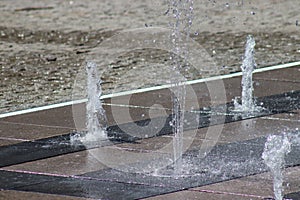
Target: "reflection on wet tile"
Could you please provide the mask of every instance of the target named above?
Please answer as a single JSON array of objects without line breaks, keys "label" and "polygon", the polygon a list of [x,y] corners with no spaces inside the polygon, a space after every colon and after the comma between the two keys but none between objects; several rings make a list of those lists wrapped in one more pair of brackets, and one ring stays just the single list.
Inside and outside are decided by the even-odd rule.
[{"label": "reflection on wet tile", "polygon": [[79,152],[53,157],[25,163],[2,168],[3,169],[11,170],[26,171],[45,173],[53,174],[68,175],[76,175],[81,174],[92,171],[100,170],[107,167],[99,160],[95,159],[89,151],[83,151]]},{"label": "reflection on wet tile", "polygon": [[[238,194],[231,193],[227,194],[221,194],[211,191],[213,192],[197,191],[180,191],[178,192],[177,192],[161,195],[156,196],[143,199],[144,200],[162,200],[160,199],[169,200],[205,200],[203,199],[212,200],[221,200],[219,199],[226,200],[249,200],[249,198],[249,197]],[[250,199],[253,200],[260,200],[263,198],[259,197],[251,197]]]},{"label": "reflection on wet tile", "polygon": [[0,146],[4,146],[8,145],[17,144],[17,143],[22,142],[22,141],[14,139],[15,138],[10,138],[12,139],[0,139]]},{"label": "reflection on wet tile", "polygon": [[5,122],[0,122],[0,136],[3,137],[19,139],[26,140],[32,140],[44,138],[53,136],[58,135],[60,135],[72,132],[74,129],[70,128],[46,126],[40,125],[25,124],[21,123]]},{"label": "reflection on wet tile", "polygon": [[294,122],[296,123],[297,121],[300,125],[300,110],[293,110],[287,113],[278,114],[264,117],[262,118],[267,119],[282,121],[286,121]]},{"label": "reflection on wet tile", "polygon": [[68,128],[75,128],[72,116],[72,107],[70,106],[64,106],[66,107],[61,107],[53,109],[46,110],[35,112],[19,115],[0,119],[0,121],[9,122],[38,125],[53,126],[63,127]]},{"label": "reflection on wet tile", "polygon": [[[190,189],[191,191],[195,190],[202,191],[213,191],[221,193],[233,193],[240,194],[257,196],[266,197],[270,197],[274,196],[273,191],[273,178],[270,173],[263,173],[257,175],[245,177],[233,180],[223,182],[205,186],[196,188]],[[300,167],[290,167],[292,168],[287,168],[283,171],[285,178],[283,186],[284,188],[284,193],[286,194],[294,192],[299,191],[299,187],[300,183],[299,177]]]},{"label": "reflection on wet tile", "polygon": [[300,74],[300,66],[295,66],[297,67],[291,67],[278,70],[264,71],[266,72],[260,73],[255,73],[253,77],[254,77],[254,79],[274,80],[282,81],[299,82],[300,82],[300,78],[299,80]]}]

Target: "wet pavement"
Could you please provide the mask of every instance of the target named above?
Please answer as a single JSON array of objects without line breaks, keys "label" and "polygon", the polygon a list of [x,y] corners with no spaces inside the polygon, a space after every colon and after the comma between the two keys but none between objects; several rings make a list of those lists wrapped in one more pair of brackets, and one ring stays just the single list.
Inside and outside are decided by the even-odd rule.
[{"label": "wet pavement", "polygon": [[[185,105],[184,152],[183,161],[184,177],[173,176],[173,164],[172,130],[170,126],[172,103],[170,87],[145,88],[167,84],[170,77],[170,49],[160,48],[138,48],[129,45],[138,41],[158,43],[159,36],[150,37],[153,30],[169,28],[167,1],[102,0],[70,1],[51,0],[46,2],[41,0],[1,0],[0,5],[0,186],[0,199],[49,199],[53,200],[90,199],[192,199],[227,200],[273,199],[272,178],[261,158],[264,143],[267,135],[288,133],[299,134],[300,64],[278,65],[300,61],[300,17],[298,0],[282,0],[262,1],[258,0],[194,1],[194,18],[190,36],[192,41],[190,67],[184,66],[180,73],[188,80],[196,80],[188,85]],[[70,136],[85,130],[85,102],[44,108],[40,106],[85,98],[85,60],[96,60],[101,76],[103,93],[107,95],[103,100],[108,120],[108,133],[111,139],[85,146],[80,143],[70,144]],[[246,38],[250,33],[256,40],[255,55],[257,66],[262,71],[254,74],[254,93],[260,106],[268,109],[248,116],[232,113],[233,99],[241,94],[241,78],[239,72],[243,57]],[[286,158],[284,173],[285,179],[283,184],[285,198],[300,199],[300,165],[299,156],[300,146],[295,142]],[[11,112],[35,107],[42,109],[21,114]],[[134,33],[132,37],[123,37],[127,31]],[[107,63],[105,50],[112,57]],[[118,48],[123,44],[125,51],[120,53]],[[192,62],[194,58],[199,58],[196,64]],[[3,117],[4,112],[12,116]]]},{"label": "wet pavement", "polygon": [[[193,84],[191,88],[196,91],[197,99],[187,95],[186,116],[200,115],[200,123],[196,124],[192,121],[193,117],[187,120],[186,128],[184,134],[184,177],[171,176],[173,169],[169,159],[172,152],[172,135],[167,122],[161,127],[162,133],[157,132],[154,121],[163,121],[168,119],[172,102],[169,96],[170,89],[160,89],[133,94],[122,95],[105,99],[104,102],[109,124],[108,132],[117,133],[121,137],[108,140],[88,146],[76,145],[70,145],[69,137],[77,131],[82,130],[85,113],[84,103],[56,108],[8,117],[0,119],[1,127],[1,177],[1,188],[0,197],[7,199],[21,199],[26,196],[31,199],[135,199],[233,199],[267,199],[272,197],[272,178],[261,158],[266,136],[270,134],[281,134],[288,132],[299,135],[299,96],[300,82],[294,79],[300,73],[298,65],[291,67],[274,67],[254,74],[254,81],[257,82],[254,92],[258,100],[269,112],[255,113],[250,116],[240,116],[230,117],[230,113],[222,112],[230,109],[232,97],[239,95],[240,89],[239,85],[241,78],[238,74],[231,77],[224,76],[223,81],[227,97],[226,104],[222,104],[198,91],[218,80],[207,81]],[[299,199],[299,156],[300,147],[296,142],[292,147],[291,153],[287,155],[284,173],[284,196]],[[155,168],[156,164],[163,164],[166,168],[153,173],[151,169]],[[142,127],[149,128],[157,133],[156,137],[151,131],[147,136]],[[126,134],[136,136],[129,140]],[[217,118],[212,111],[218,111]],[[135,132],[125,132],[133,129]],[[159,104],[163,107],[153,106]],[[129,104],[125,104],[129,98]]]},{"label": "wet pavement", "polygon": [[[88,1],[84,2],[74,1],[63,2],[54,0],[46,3],[42,1],[14,1],[14,3],[5,0],[0,2],[1,19],[0,28],[0,81],[0,113],[72,100],[72,94],[76,77],[80,73],[86,59],[101,59],[90,54],[93,50],[101,48],[101,44],[109,38],[123,31],[139,28],[145,29],[153,27],[168,28],[168,19],[166,15],[167,6],[166,2],[154,1],[135,2],[130,0],[121,2],[117,0],[100,2]],[[231,1],[221,2],[200,1],[195,3],[194,22],[190,36],[205,50],[215,63],[217,67],[208,74],[203,70],[201,64],[197,69],[182,73],[188,80],[240,71],[246,38],[247,34],[252,34],[256,40],[256,59],[259,68],[282,63],[286,63],[300,60],[300,39],[299,32],[300,26],[295,24],[300,17],[297,9],[299,4],[297,0],[269,2],[262,2],[253,0],[246,3]],[[104,94],[147,87],[161,84],[161,81],[169,78],[166,70],[171,64],[169,58],[171,53],[160,49],[136,49],[116,58],[108,65],[100,65]]]}]

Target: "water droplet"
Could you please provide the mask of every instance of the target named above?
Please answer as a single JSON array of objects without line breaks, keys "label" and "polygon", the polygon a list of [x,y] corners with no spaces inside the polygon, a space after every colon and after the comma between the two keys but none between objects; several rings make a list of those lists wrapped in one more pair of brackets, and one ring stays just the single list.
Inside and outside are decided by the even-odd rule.
[{"label": "water droplet", "polygon": [[255,15],[256,13],[253,11],[251,11],[251,15]]},{"label": "water droplet", "polygon": [[24,37],[24,33],[19,33],[18,36],[19,37],[23,38]]}]

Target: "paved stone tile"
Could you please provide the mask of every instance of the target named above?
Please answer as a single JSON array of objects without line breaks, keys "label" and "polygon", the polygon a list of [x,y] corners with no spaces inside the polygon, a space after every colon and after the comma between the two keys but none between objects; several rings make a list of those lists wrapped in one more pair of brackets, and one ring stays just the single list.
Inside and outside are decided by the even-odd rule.
[{"label": "paved stone tile", "polygon": [[42,200],[40,199],[47,200],[93,200],[89,198],[84,198],[74,197],[62,195],[56,195],[40,193],[32,192],[27,192],[12,190],[3,190],[1,191],[0,192],[0,199],[5,200],[13,200],[11,199],[18,200]]},{"label": "paved stone tile", "polygon": [[[226,143],[242,141],[253,139],[257,137],[265,136],[271,134],[280,134],[286,131],[287,127],[292,130],[300,128],[300,123],[297,121],[292,121],[278,120],[275,118],[253,118],[251,119],[243,120],[212,126],[199,129],[196,131],[185,131],[184,134],[185,141],[190,144],[190,140],[192,143],[189,148],[192,149],[198,149],[204,144],[213,146],[219,143]],[[164,137],[173,137],[171,135]],[[149,140],[150,145],[152,140]],[[135,146],[135,143],[130,146]],[[164,139],[160,141],[163,143]]]},{"label": "paved stone tile", "polygon": [[263,199],[260,197],[246,197],[242,195],[234,194],[220,194],[211,192],[191,191],[178,191],[180,192],[176,192],[162,195],[146,198],[143,200],[162,200],[160,199],[169,200],[215,200],[254,200]]},{"label": "paved stone tile", "polygon": [[[271,96],[269,95],[280,94],[286,92],[300,90],[300,83],[298,82],[290,82],[274,80],[253,79],[254,83],[253,82],[254,90],[254,96],[256,97]],[[235,78],[225,79],[224,78],[224,82],[226,91],[227,101],[231,101],[236,97],[240,97],[241,95],[241,77],[233,77]]]},{"label": "paved stone tile", "polygon": [[300,66],[295,66],[297,67],[292,67],[276,70],[267,71],[260,73],[255,73],[253,77],[256,79],[273,80],[283,81],[296,82],[300,82],[300,78],[299,80],[300,74]]},{"label": "paved stone tile", "polygon": [[[93,149],[86,151],[77,152],[3,168],[9,170],[38,172],[46,174],[71,175],[82,174],[104,169],[108,167],[116,168],[136,163],[137,161],[163,157],[164,158],[172,158],[172,136],[163,136],[139,140],[133,143],[125,143],[112,146]],[[85,104],[79,104],[72,107],[70,106],[0,119],[0,141],[0,145],[12,144],[21,139],[26,139],[30,140],[68,133],[76,127],[85,127]],[[193,131],[185,131],[184,145],[191,150],[199,149],[203,144],[207,148],[213,147],[214,145],[247,140],[266,135],[282,133],[286,128],[293,129],[299,128],[299,110],[286,114],[280,114],[234,122],[223,125],[218,125],[200,129],[194,135]],[[272,196],[272,177],[267,173],[228,181],[192,189],[188,191],[184,191],[148,198],[149,199],[231,199],[254,199],[268,196]],[[172,107],[171,92],[167,89],[154,91],[109,99],[104,100],[106,104],[110,103],[114,106],[105,105],[109,124],[118,124],[156,117],[169,115]],[[269,72],[265,74],[258,74],[254,76],[254,92],[257,97],[266,96],[300,89],[300,84],[297,78],[299,70],[297,67],[281,71]],[[205,83],[193,85],[194,91],[187,89],[187,110],[197,107],[197,103],[201,107],[213,104],[220,104],[224,101],[230,101],[241,93],[240,82],[240,76],[229,79],[224,79],[227,99],[216,99],[208,95],[209,91]],[[289,193],[299,191],[299,167],[285,170],[287,178],[285,185],[289,184],[285,192]],[[37,193],[12,192],[5,190],[0,192],[0,197],[4,194],[17,199],[19,194],[32,195],[34,199]],[[25,186],[25,190],[33,190],[39,192],[49,191],[46,183],[40,188]],[[50,190],[63,195],[62,190],[52,183]],[[142,190],[154,195],[155,187],[148,190],[142,186]],[[61,199],[65,197],[57,196],[42,195],[44,200],[50,197]],[[139,190],[137,186],[123,188],[135,191]],[[74,187],[73,183],[61,181],[61,186],[66,184]],[[78,192],[76,188],[73,188],[66,193],[71,196],[73,191]],[[149,152],[153,154],[149,158],[145,155]],[[76,180],[76,184],[81,187],[80,181]],[[129,193],[129,197],[136,196]],[[197,97],[193,96],[195,90]],[[77,113],[73,115],[74,108]],[[86,185],[90,189],[90,183]],[[113,183],[110,187],[116,187]],[[131,108],[127,107],[130,103]]]},{"label": "paved stone tile", "polygon": [[[146,198],[150,200],[159,199],[250,199],[263,199],[263,197],[269,197],[273,196],[273,188],[272,176],[268,173],[264,173],[258,175],[246,177],[238,179],[227,181],[202,187],[190,189],[189,191],[182,191],[154,197]],[[298,179],[299,175],[300,169],[299,167],[287,168],[284,173],[286,177],[284,185],[285,193],[286,194],[298,191],[299,189],[300,180]]]},{"label": "paved stone tile", "polygon": [[23,186],[18,188],[18,190],[27,191],[31,191],[45,193],[64,195],[70,196],[81,197],[86,197],[98,199],[108,199],[112,200],[127,199],[136,199],[154,195],[155,194],[160,194],[166,191],[171,191],[171,188],[145,185],[129,183],[124,183],[116,181],[105,180],[87,179],[83,181],[83,177],[78,177],[76,178],[65,178],[57,179],[57,181],[53,181],[32,185]]},{"label": "paved stone tile", "polygon": [[268,116],[263,117],[263,119],[272,119],[280,121],[289,121],[297,123],[297,121],[300,125],[300,110],[293,110],[288,113],[284,113]]},{"label": "paved stone tile", "polygon": [[72,107],[71,106],[67,106],[63,107],[41,111],[25,114],[9,117],[0,119],[0,121],[9,122],[38,125],[55,126],[63,127],[68,128],[75,128],[74,122],[72,116]]},{"label": "paved stone tile", "polygon": [[280,94],[285,92],[294,91],[300,90],[300,82],[290,82],[274,80],[258,80],[254,79],[254,95],[258,97],[264,96],[268,96],[276,94]]},{"label": "paved stone tile", "polygon": [[[201,191],[213,191],[221,193],[232,193],[248,195],[259,196],[270,197],[274,196],[273,191],[273,178],[270,173],[264,173],[232,180],[222,182],[214,184],[196,188],[190,189],[192,191],[196,190]],[[299,179],[300,167],[291,167],[284,170],[284,175],[285,177],[283,185],[284,189],[284,194],[292,193],[298,191],[299,191],[300,180]]]},{"label": "paved stone tile", "polygon": [[[119,124],[127,123],[151,118],[155,117],[164,116],[168,116],[171,112],[161,107],[154,106],[150,108],[146,107],[130,107],[127,105],[117,105],[113,106],[109,105],[105,105],[103,106],[104,108],[106,113],[108,124],[109,126]],[[72,117],[76,126],[77,130],[84,130],[86,126],[85,122],[86,120],[86,111],[85,104],[75,104],[77,105],[73,105],[73,115]]]},{"label": "paved stone tile", "polygon": [[8,138],[6,139],[0,139],[0,146],[3,146],[15,144],[21,142],[20,140],[17,140],[13,138]]},{"label": "paved stone tile", "polygon": [[28,124],[9,122],[0,122],[0,136],[3,137],[15,139],[26,140],[34,140],[53,136],[58,135],[60,135],[72,132],[74,130],[73,128],[69,128],[52,126],[40,125]]},{"label": "paved stone tile", "polygon": [[88,150],[86,151],[82,151],[63,155],[35,161],[14,165],[7,167],[1,169],[8,170],[26,171],[33,172],[38,172],[46,174],[49,173],[49,174],[70,175],[76,175],[86,173],[92,171],[100,170],[107,167],[98,160],[94,158],[93,154]]},{"label": "paved stone tile", "polygon": [[50,176],[38,175],[27,173],[28,174],[15,172],[6,171],[1,169],[0,172],[0,188],[6,190],[14,189],[20,187],[29,185],[42,183],[48,181],[56,181],[58,177]]}]

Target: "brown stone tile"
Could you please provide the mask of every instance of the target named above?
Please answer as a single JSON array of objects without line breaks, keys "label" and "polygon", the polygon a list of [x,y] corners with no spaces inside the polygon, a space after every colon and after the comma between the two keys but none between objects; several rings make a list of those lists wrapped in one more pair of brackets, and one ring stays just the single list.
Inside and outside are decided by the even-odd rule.
[{"label": "brown stone tile", "polygon": [[104,101],[113,105],[131,105],[145,107],[150,107],[156,104],[161,105],[161,106],[166,108],[170,108],[171,106],[172,99],[171,98],[172,92],[168,89],[159,89],[161,90],[150,91],[139,93],[111,98],[110,100]]},{"label": "brown stone tile", "polygon": [[[221,104],[231,101],[236,97],[241,95],[241,76],[231,78],[223,79],[216,81],[212,81],[190,85],[186,85],[186,110],[190,110],[191,108],[208,106],[212,105]],[[254,77],[254,93],[256,97],[259,97],[273,95],[300,89],[300,85],[299,81],[292,81],[298,77],[299,69],[295,67],[293,68],[289,68],[258,73]],[[154,104],[159,104],[166,108],[171,109],[172,107],[172,102],[171,95],[172,93],[170,89],[163,89],[161,90],[151,91],[143,93],[139,93],[131,95],[124,97],[118,97],[113,100],[116,104],[121,104],[141,106],[146,106],[148,107]],[[225,96],[220,94],[223,90],[224,88],[226,93],[226,99],[222,98]],[[272,75],[274,72],[274,75],[279,77],[278,79],[272,79]],[[286,74],[282,76],[279,75],[282,73]],[[261,77],[267,77],[263,79]],[[217,99],[216,96],[220,96]],[[223,85],[225,87],[222,89]],[[280,77],[283,77],[281,80]],[[125,101],[123,100],[128,99]]]},{"label": "brown stone tile", "polygon": [[81,198],[72,196],[56,195],[39,193],[31,192],[27,192],[12,190],[3,190],[1,191],[0,192],[0,199],[5,200],[13,200],[11,199],[18,200],[93,200],[89,198]]},{"label": "brown stone tile", "polygon": [[220,140],[225,142],[230,142],[247,140],[271,134],[279,134],[283,133],[286,129],[286,127],[288,127],[292,129],[295,128],[299,127],[300,129],[300,124],[296,122],[288,121],[273,120],[257,118],[252,118],[254,119],[245,120],[231,123],[225,124],[221,134],[220,136]]},{"label": "brown stone tile", "polygon": [[178,191],[180,192],[176,192],[162,195],[146,198],[143,200],[162,200],[160,199],[169,200],[254,200],[263,199],[260,197],[250,197],[244,196],[241,194],[231,194],[233,193],[225,194],[220,194],[212,192],[191,191],[190,191]]},{"label": "brown stone tile", "polygon": [[90,150],[86,151],[82,151],[63,155],[35,161],[23,163],[23,164],[14,165],[2,168],[8,170],[14,170],[27,171],[45,173],[63,175],[76,175],[98,170],[105,168],[107,167],[95,158]]},{"label": "brown stone tile", "polygon": [[292,67],[281,69],[274,70],[257,73],[256,73],[252,76],[256,79],[271,80],[285,81],[296,82],[300,82],[300,78],[299,80],[300,74],[300,66],[295,66],[297,67]]},{"label": "brown stone tile", "polygon": [[265,120],[265,118],[268,119],[272,119],[282,121],[291,121],[298,122],[300,125],[300,110],[294,110],[292,111],[288,112],[290,113],[285,113],[279,114],[263,117]]},{"label": "brown stone tile", "polygon": [[[214,184],[196,188],[190,189],[190,191],[198,190],[199,191],[213,191],[221,193],[231,193],[249,195],[269,197],[275,196],[273,194],[273,176],[269,173],[264,173],[232,180],[222,182]],[[285,181],[283,184],[284,189],[284,193],[286,194],[298,191],[300,182],[299,178],[300,172],[300,167],[292,167],[284,170]]]},{"label": "brown stone tile", "polygon": [[11,138],[7,138],[9,139],[0,139],[0,146],[4,146],[9,145],[16,144],[22,141]]},{"label": "brown stone tile", "polygon": [[11,139],[30,140],[34,140],[57,135],[60,135],[72,132],[75,129],[69,128],[55,127],[39,125],[25,124],[21,123],[7,122],[0,122],[0,137],[11,138]]},{"label": "brown stone tile", "polygon": [[[114,106],[106,105],[104,107],[105,110],[108,123],[109,127],[111,125],[127,123],[146,119],[163,116],[167,116],[169,115],[171,111],[169,110],[165,110],[164,108],[160,107],[153,107],[149,108],[131,107],[119,105]],[[79,130],[85,129],[86,114],[85,105],[83,104],[78,104],[74,110],[73,114],[74,122],[78,131]]]},{"label": "brown stone tile", "polygon": [[[254,90],[254,96],[256,97],[271,96],[269,95],[281,94],[281,93],[293,91],[300,90],[300,83],[298,82],[290,82],[274,80],[270,80],[254,79],[254,84],[253,82]],[[230,101],[236,97],[241,96],[241,77],[233,77],[235,78],[225,79],[224,80],[225,87],[226,91],[227,101]]]},{"label": "brown stone tile", "polygon": [[286,131],[287,127],[289,127],[289,129],[293,129],[300,128],[300,123],[297,121],[290,121],[273,119],[257,118],[253,118],[251,119],[222,124],[208,127],[199,129],[196,131],[196,135],[193,135],[195,131],[188,131],[184,132],[184,136],[187,141],[190,136],[190,140],[194,140],[194,144],[191,146],[200,146],[202,141],[205,140],[205,143],[209,144],[214,145],[218,143],[226,143],[238,141],[242,141],[251,139],[271,134],[280,134]]},{"label": "brown stone tile", "polygon": [[69,128],[75,128],[75,127],[72,115],[72,107],[70,106],[66,106],[64,107],[63,107],[52,109],[25,114],[14,116],[4,118],[0,119],[0,121],[20,123],[27,124],[43,125],[50,126],[55,126]]},{"label": "brown stone tile", "polygon": [[300,182],[299,178],[300,174],[300,167],[298,166],[296,167],[292,167],[285,169],[283,173],[285,178],[284,179],[284,193],[286,194],[295,192],[299,192]]},{"label": "brown stone tile", "polygon": [[155,151],[159,151],[159,150],[167,145],[171,145],[169,144],[172,143],[172,138],[170,135],[169,137],[159,136],[160,137],[155,137],[138,140],[134,143],[123,143],[115,145],[117,147],[121,148],[126,149],[129,151],[142,152]]},{"label": "brown stone tile", "polygon": [[[112,99],[108,101],[107,102],[107,103],[111,103],[113,105],[128,105],[140,107],[164,108],[168,110],[172,109],[173,102],[172,98],[173,92],[172,94],[172,89],[161,89],[159,90],[151,91],[140,93],[118,97]],[[206,96],[207,92],[203,92],[206,87],[206,85],[204,84],[200,84],[196,86],[197,90],[194,90],[194,89],[192,85],[187,85],[186,88],[186,101],[189,102],[186,106],[186,110],[191,110],[191,107],[198,108],[199,106],[195,100],[199,99],[199,103],[201,108],[201,102],[203,102],[203,97],[205,97],[205,101],[210,98]],[[201,93],[197,94],[198,87],[200,87]]]},{"label": "brown stone tile", "polygon": [[[7,123],[24,124],[35,125],[43,127],[49,127],[66,128],[76,130],[74,129],[80,130],[85,129],[86,113],[85,104],[76,104],[76,105],[36,112],[15,116],[0,119],[0,123]],[[146,119],[170,114],[170,110],[166,110],[163,108],[156,106],[149,108],[129,107],[120,105],[116,106],[104,105],[108,121],[108,125],[120,124],[125,123]]]},{"label": "brown stone tile", "polygon": [[130,148],[130,146],[127,148],[121,148],[117,146],[110,146],[98,148],[90,150],[91,155],[94,159],[98,160],[106,166],[110,168],[122,171],[136,173],[144,173],[148,171],[152,171],[162,164],[165,168],[169,164],[171,164],[173,156],[172,157],[173,150],[173,146],[170,145],[165,148],[157,151],[142,151],[134,148],[134,147]]},{"label": "brown stone tile", "polygon": [[[231,142],[248,140],[267,135],[272,134],[280,134],[286,131],[286,128],[293,129],[300,128],[300,123],[296,121],[277,120],[277,119],[252,118],[252,119],[245,120],[239,121],[203,128],[196,130],[185,131],[183,140],[185,144],[189,146],[189,149],[199,149],[203,145],[213,146],[220,143],[229,143]],[[172,145],[172,134],[163,136],[144,139],[136,141],[136,143],[124,143],[116,145],[118,147],[133,151],[141,152],[146,151],[158,151],[168,145]]]},{"label": "brown stone tile", "polygon": [[300,82],[290,82],[274,80],[255,80],[254,78],[254,92],[255,96],[259,97],[264,96],[268,96],[276,94],[280,94],[286,92],[295,91],[300,90]]}]

